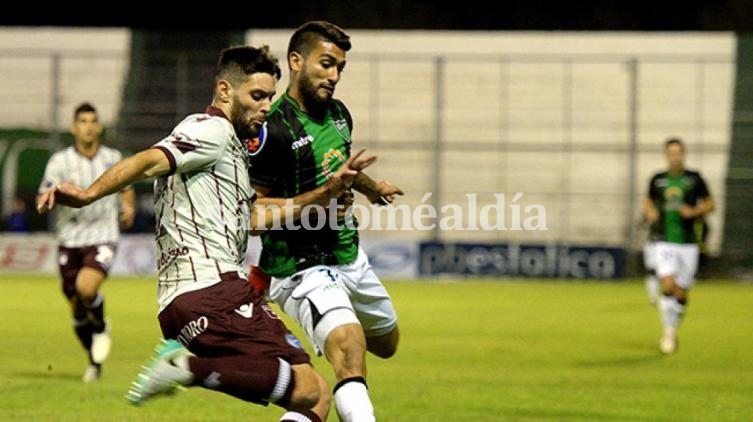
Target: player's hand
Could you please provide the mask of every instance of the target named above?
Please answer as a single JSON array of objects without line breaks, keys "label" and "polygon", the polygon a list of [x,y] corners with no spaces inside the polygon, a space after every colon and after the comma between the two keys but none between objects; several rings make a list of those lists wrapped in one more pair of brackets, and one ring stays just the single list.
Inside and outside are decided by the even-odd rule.
[{"label": "player's hand", "polygon": [[652,208],[644,213],[646,218],[647,222],[651,224],[656,223],[659,219],[659,213],[656,209]]},{"label": "player's hand", "polygon": [[375,155],[365,155],[366,148],[361,148],[349,158],[346,162],[338,171],[336,175],[342,172],[342,176],[351,176],[349,188],[352,184],[353,180],[358,173],[373,164],[377,158]]},{"label": "player's hand", "polygon": [[685,219],[689,219],[697,217],[698,215],[696,208],[690,206],[686,204],[681,205],[678,210],[679,214]]},{"label": "player's hand", "polygon": [[338,170],[329,180],[331,195],[333,197],[340,197],[346,190],[351,188],[358,173],[372,164],[376,161],[377,157],[373,155],[365,155],[365,149],[362,148],[352,155]]},{"label": "player's hand", "polygon": [[125,230],[129,229],[133,225],[135,217],[135,211],[134,207],[128,206],[123,206],[120,210],[119,216],[119,220],[121,228]]},{"label": "player's hand", "polygon": [[392,204],[397,197],[404,195],[404,192],[398,187],[386,180],[377,181],[377,190],[367,196],[368,200],[373,204],[384,206],[385,205]]},{"label": "player's hand", "polygon": [[85,194],[83,190],[69,182],[64,182],[39,195],[37,199],[37,211],[41,214],[49,212],[53,209],[56,204],[63,205],[75,208],[80,208],[87,205],[92,202]]}]

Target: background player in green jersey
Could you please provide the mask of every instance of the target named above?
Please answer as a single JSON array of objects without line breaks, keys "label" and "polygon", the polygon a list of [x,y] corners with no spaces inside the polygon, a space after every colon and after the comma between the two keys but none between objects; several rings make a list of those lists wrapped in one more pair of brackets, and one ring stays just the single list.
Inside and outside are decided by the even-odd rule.
[{"label": "background player in green jersey", "polygon": [[[333,390],[338,416],[345,421],[375,421],[373,406],[366,387],[366,350],[385,359],[395,354],[398,341],[397,316],[387,291],[371,268],[367,257],[360,246],[356,229],[322,224],[321,215],[314,213],[302,227],[267,231],[263,234],[259,269],[272,277],[269,293],[271,298],[289,315],[299,323],[319,354],[323,353],[333,367],[337,383]],[[350,157],[352,119],[347,107],[333,96],[346,63],[346,53],[351,47],[349,36],[335,25],[324,21],[311,21],[300,26],[291,37],[287,55],[291,79],[286,91],[273,106],[267,118],[266,130],[249,147],[251,181],[261,201],[300,197],[319,188]],[[377,182],[365,175],[358,175],[353,187],[374,203],[389,204],[403,191],[386,181]]]},{"label": "background player in green jersey", "polygon": [[668,169],[653,176],[650,182],[648,194],[644,201],[644,213],[651,226],[651,236],[655,241],[655,272],[661,283],[662,295],[659,300],[659,309],[664,329],[664,333],[660,342],[660,349],[664,354],[674,353],[677,348],[677,330],[687,305],[688,291],[693,287],[699,259],[699,247],[695,228],[697,220],[714,210],[714,201],[701,174],[684,168],[685,149],[681,139],[671,138],[665,142],[665,151],[668,162]]}]

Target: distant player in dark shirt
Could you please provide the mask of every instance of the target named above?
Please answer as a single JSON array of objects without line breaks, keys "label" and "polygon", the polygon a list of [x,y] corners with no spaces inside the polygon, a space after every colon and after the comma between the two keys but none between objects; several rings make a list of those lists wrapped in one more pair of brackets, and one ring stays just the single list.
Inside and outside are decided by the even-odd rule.
[{"label": "distant player in dark shirt", "polygon": [[687,304],[689,290],[693,287],[698,266],[699,254],[698,236],[696,232],[697,222],[714,209],[714,201],[704,180],[700,173],[684,168],[685,149],[681,139],[672,138],[665,142],[665,151],[668,162],[668,169],[653,176],[650,182],[647,196],[644,201],[644,214],[651,227],[651,239],[655,241],[654,255],[656,276],[660,279],[662,295],[659,300],[659,309],[664,329],[664,333],[660,342],[660,349],[664,354],[674,353],[677,348],[677,331]]}]

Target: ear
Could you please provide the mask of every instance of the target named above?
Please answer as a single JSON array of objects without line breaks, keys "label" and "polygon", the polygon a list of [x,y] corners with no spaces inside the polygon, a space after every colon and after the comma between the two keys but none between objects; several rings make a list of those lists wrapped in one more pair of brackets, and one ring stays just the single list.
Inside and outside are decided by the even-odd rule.
[{"label": "ear", "polygon": [[299,53],[294,51],[288,55],[288,61],[291,71],[300,71],[303,65],[304,60],[303,56]]},{"label": "ear", "polygon": [[232,92],[233,90],[232,85],[228,80],[220,79],[216,85],[217,97],[221,102],[225,103],[229,103],[232,96]]}]

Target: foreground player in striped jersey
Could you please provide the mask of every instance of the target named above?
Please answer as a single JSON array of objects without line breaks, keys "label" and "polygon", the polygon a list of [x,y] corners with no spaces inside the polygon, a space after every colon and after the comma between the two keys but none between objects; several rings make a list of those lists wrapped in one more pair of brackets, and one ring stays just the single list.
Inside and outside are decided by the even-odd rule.
[{"label": "foreground player in striped jersey", "polygon": [[[248,158],[243,140],[257,137],[270,109],[280,71],[277,60],[265,46],[259,49],[251,47],[233,47],[223,50],[217,65],[213,100],[206,112],[188,116],[165,138],[152,147],[116,164],[85,190],[65,183],[43,195],[37,205],[39,212],[48,212],[57,203],[77,207],[87,205],[141,179],[155,176],[156,246],[158,273],[159,322],[166,341],[158,346],[154,357],[133,382],[126,398],[134,404],[139,404],[156,395],[173,392],[181,386],[200,386],[222,392],[243,400],[265,405],[273,403],[288,410],[281,421],[323,421],[327,417],[331,398],[328,384],[312,367],[309,356],[260,294],[247,283],[243,264],[250,228],[266,224],[255,220],[262,218],[272,224],[274,213],[258,214],[252,206],[255,196],[248,177]],[[311,199],[311,203],[327,204],[331,197],[339,197],[352,183],[359,170],[371,164],[375,158],[356,154]],[[300,216],[299,207],[291,215]],[[283,223],[288,212],[282,212]]]},{"label": "foreground player in striped jersey", "polygon": [[[80,209],[62,208],[56,213],[55,228],[58,245],[58,261],[62,282],[62,289],[71,307],[74,331],[88,355],[89,365],[84,372],[83,381],[90,382],[99,379],[103,363],[112,348],[109,327],[105,319],[104,296],[100,289],[107,276],[114,257],[121,227],[125,229],[131,226],[134,216],[134,190],[129,186],[124,186],[119,196],[113,195],[102,201]],[[39,190],[40,194],[65,181],[81,186],[89,185],[106,170],[122,158],[120,151],[101,144],[99,139],[102,129],[96,109],[89,103],[82,103],[75,109],[71,131],[74,137],[74,144],[53,154],[47,163]]]}]

